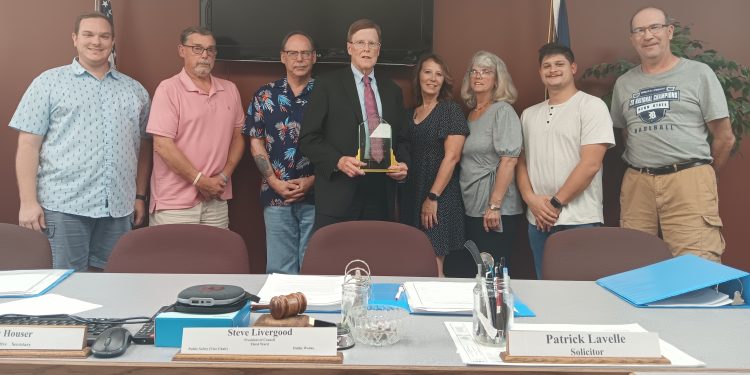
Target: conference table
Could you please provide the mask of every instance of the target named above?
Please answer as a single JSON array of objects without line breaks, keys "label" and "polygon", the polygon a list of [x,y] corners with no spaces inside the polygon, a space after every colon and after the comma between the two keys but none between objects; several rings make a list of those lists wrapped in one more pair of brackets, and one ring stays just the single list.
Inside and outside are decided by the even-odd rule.
[{"label": "conference table", "polygon": [[[179,349],[144,345],[132,345],[124,355],[110,359],[88,358],[84,359],[26,358],[0,357],[0,374],[74,374],[91,373],[102,374],[289,374],[466,374],[499,372],[512,373],[587,373],[610,374],[675,371],[680,373],[697,372],[729,373],[750,372],[750,309],[635,308],[592,282],[563,281],[511,280],[514,291],[537,315],[533,318],[516,318],[518,323],[618,324],[637,323],[649,331],[657,332],[661,338],[707,365],[700,368],[653,368],[624,365],[612,368],[507,366],[467,366],[462,363],[444,321],[471,321],[469,316],[410,315],[407,319],[405,336],[402,340],[389,347],[372,347],[360,344],[343,352],[343,364],[219,362],[185,362],[171,360]],[[193,285],[211,283],[237,285],[251,292],[259,292],[267,275],[112,274],[100,273],[75,273],[48,292],[97,304],[103,307],[78,314],[85,317],[123,318],[137,316],[150,316],[162,306],[173,303],[179,291]],[[313,314],[320,319],[339,322],[339,313]],[[403,282],[406,278],[390,277],[376,277],[373,282]],[[127,327],[134,333],[141,325],[135,324]],[[438,280],[421,278],[409,278],[409,280]]]}]

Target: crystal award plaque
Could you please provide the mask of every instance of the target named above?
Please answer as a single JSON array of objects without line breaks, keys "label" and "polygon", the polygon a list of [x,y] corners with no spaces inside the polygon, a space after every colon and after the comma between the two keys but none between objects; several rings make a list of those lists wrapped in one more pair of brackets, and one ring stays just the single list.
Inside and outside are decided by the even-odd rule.
[{"label": "crystal award plaque", "polygon": [[398,165],[393,151],[392,132],[392,126],[382,119],[379,119],[378,126],[370,133],[367,121],[362,122],[358,127],[358,143],[357,160],[367,164],[360,169],[366,172],[389,172],[388,167]]}]

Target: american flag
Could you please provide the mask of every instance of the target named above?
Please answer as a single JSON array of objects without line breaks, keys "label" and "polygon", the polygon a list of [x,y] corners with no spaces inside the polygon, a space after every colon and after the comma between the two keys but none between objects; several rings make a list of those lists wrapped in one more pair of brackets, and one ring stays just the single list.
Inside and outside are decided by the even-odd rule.
[{"label": "american flag", "polygon": [[[113,21],[113,14],[111,2],[113,0],[100,0],[98,6],[96,10],[103,14],[111,20]],[[111,69],[116,69],[116,53],[114,45],[112,51],[109,57],[109,61]]]}]

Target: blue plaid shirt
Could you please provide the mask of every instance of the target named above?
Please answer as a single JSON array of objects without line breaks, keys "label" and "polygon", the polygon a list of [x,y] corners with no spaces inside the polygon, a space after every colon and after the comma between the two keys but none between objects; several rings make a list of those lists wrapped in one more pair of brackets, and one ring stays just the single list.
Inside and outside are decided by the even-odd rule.
[{"label": "blue plaid shirt", "polygon": [[111,69],[101,81],[89,73],[74,59],[70,65],[50,69],[36,78],[28,88],[9,124],[11,128],[45,137],[40,151],[39,168],[37,174],[37,197],[42,207],[55,211],[89,217],[124,217],[133,212],[136,189],[136,172],[141,138],[147,136],[145,132],[150,104],[148,94],[141,84],[124,74]]},{"label": "blue plaid shirt", "polygon": [[[307,103],[314,85],[314,79],[311,79],[299,95],[295,97],[293,92],[288,86],[287,79],[284,78],[263,86],[257,91],[248,109],[244,127],[243,134],[256,138],[261,138],[265,139],[267,153],[276,177],[282,180],[289,180],[313,175],[313,168],[308,158],[301,155],[298,148],[298,144],[303,115],[304,107]],[[284,199],[271,189],[264,177],[261,187],[261,203],[265,206],[284,206]],[[311,189],[300,203],[313,203],[313,195]]]}]

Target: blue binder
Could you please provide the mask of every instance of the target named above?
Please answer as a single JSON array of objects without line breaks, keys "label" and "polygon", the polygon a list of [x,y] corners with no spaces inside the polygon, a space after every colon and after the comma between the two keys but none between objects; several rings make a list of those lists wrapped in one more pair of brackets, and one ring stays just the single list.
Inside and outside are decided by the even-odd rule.
[{"label": "blue binder", "polygon": [[647,305],[652,303],[698,290],[718,285],[721,292],[728,294],[731,300],[735,291],[739,291],[746,302],[742,305],[727,305],[720,308],[745,308],[750,307],[750,273],[739,270],[692,255],[684,255],[647,266],[602,278],[595,282],[636,307],[660,307]]}]

